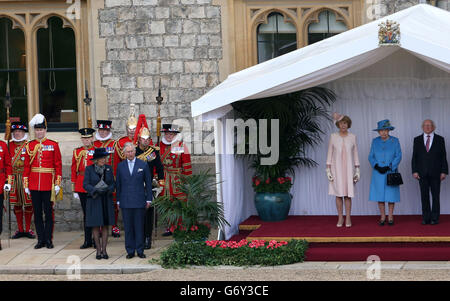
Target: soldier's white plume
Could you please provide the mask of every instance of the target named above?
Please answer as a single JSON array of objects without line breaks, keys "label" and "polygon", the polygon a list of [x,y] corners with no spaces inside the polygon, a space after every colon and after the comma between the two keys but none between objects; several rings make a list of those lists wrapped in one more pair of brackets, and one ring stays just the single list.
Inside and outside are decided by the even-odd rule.
[{"label": "soldier's white plume", "polygon": [[40,124],[44,123],[45,119],[44,115],[38,113],[30,120],[29,125],[30,128],[34,128],[36,124]]}]

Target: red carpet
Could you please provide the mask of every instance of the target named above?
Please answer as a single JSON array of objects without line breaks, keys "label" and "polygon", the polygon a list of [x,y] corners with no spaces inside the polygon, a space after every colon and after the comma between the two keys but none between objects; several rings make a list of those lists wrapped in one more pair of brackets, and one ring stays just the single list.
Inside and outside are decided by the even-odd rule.
[{"label": "red carpet", "polygon": [[305,255],[307,261],[366,261],[369,256],[374,255],[378,256],[381,261],[446,261],[450,260],[450,243],[311,243],[308,250]]},{"label": "red carpet", "polygon": [[395,226],[378,226],[378,216],[352,216],[352,227],[348,227],[336,228],[337,216],[289,216],[287,220],[279,222],[262,222],[258,216],[252,216],[239,225],[240,233],[232,237],[231,240],[239,240],[246,237],[248,240],[259,239],[267,240],[272,239],[280,240],[305,239],[310,243],[306,256],[306,261],[366,261],[369,255],[377,255],[383,261],[450,261],[450,215],[441,215],[439,225],[421,225],[421,215],[395,216]]},{"label": "red carpet", "polygon": [[421,216],[415,215],[404,215],[402,216],[395,216],[394,226],[378,226],[378,216],[352,216],[352,227],[348,228],[344,226],[340,228],[336,227],[337,220],[337,216],[289,216],[286,220],[278,222],[263,222],[256,216],[252,216],[241,224],[239,229],[246,230],[254,229],[246,239],[274,239],[278,240],[301,239],[305,239],[311,242],[450,242],[450,215],[441,215],[440,224],[436,225],[421,225]]}]

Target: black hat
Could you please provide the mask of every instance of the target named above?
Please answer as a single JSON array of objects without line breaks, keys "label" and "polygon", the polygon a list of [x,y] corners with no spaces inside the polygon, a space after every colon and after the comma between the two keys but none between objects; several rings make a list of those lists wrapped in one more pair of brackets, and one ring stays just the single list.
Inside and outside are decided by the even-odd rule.
[{"label": "black hat", "polygon": [[97,128],[100,129],[111,129],[112,121],[108,120],[97,120]]},{"label": "black hat", "polygon": [[169,124],[163,124],[162,127],[161,132],[167,132],[180,133],[180,132],[177,125]]},{"label": "black hat", "polygon": [[16,122],[12,122],[11,125],[11,131],[18,130],[22,130],[26,132],[28,132],[28,128],[26,123],[24,122],[18,121]]},{"label": "black hat", "polygon": [[79,129],[79,133],[80,133],[82,138],[88,138],[93,137],[93,132],[94,134],[95,130],[91,128],[81,128],[83,129]]},{"label": "black hat", "polygon": [[93,156],[91,160],[95,160],[101,158],[106,157],[110,155],[106,150],[105,148],[96,148],[94,151],[94,152]]}]

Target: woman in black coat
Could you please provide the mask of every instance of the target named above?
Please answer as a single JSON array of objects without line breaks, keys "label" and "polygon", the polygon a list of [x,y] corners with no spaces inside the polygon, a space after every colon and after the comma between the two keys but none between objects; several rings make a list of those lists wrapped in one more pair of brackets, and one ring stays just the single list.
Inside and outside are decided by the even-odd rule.
[{"label": "woman in black coat", "polygon": [[86,226],[91,227],[96,245],[97,251],[96,259],[108,259],[106,248],[108,237],[109,226],[114,224],[114,213],[113,198],[112,194],[115,188],[114,176],[112,167],[106,164],[107,158],[109,155],[105,148],[96,148],[93,157],[94,164],[87,167],[85,171],[85,175],[83,184],[83,188],[88,192],[86,207]]}]

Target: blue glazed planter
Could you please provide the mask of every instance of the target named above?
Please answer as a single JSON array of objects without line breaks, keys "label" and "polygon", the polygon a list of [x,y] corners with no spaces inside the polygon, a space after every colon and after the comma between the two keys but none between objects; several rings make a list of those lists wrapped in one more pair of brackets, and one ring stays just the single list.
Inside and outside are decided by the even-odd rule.
[{"label": "blue glazed planter", "polygon": [[255,194],[255,206],[260,218],[264,221],[278,221],[285,220],[288,216],[290,208],[292,198],[289,192],[283,193],[265,193],[261,192]]}]

